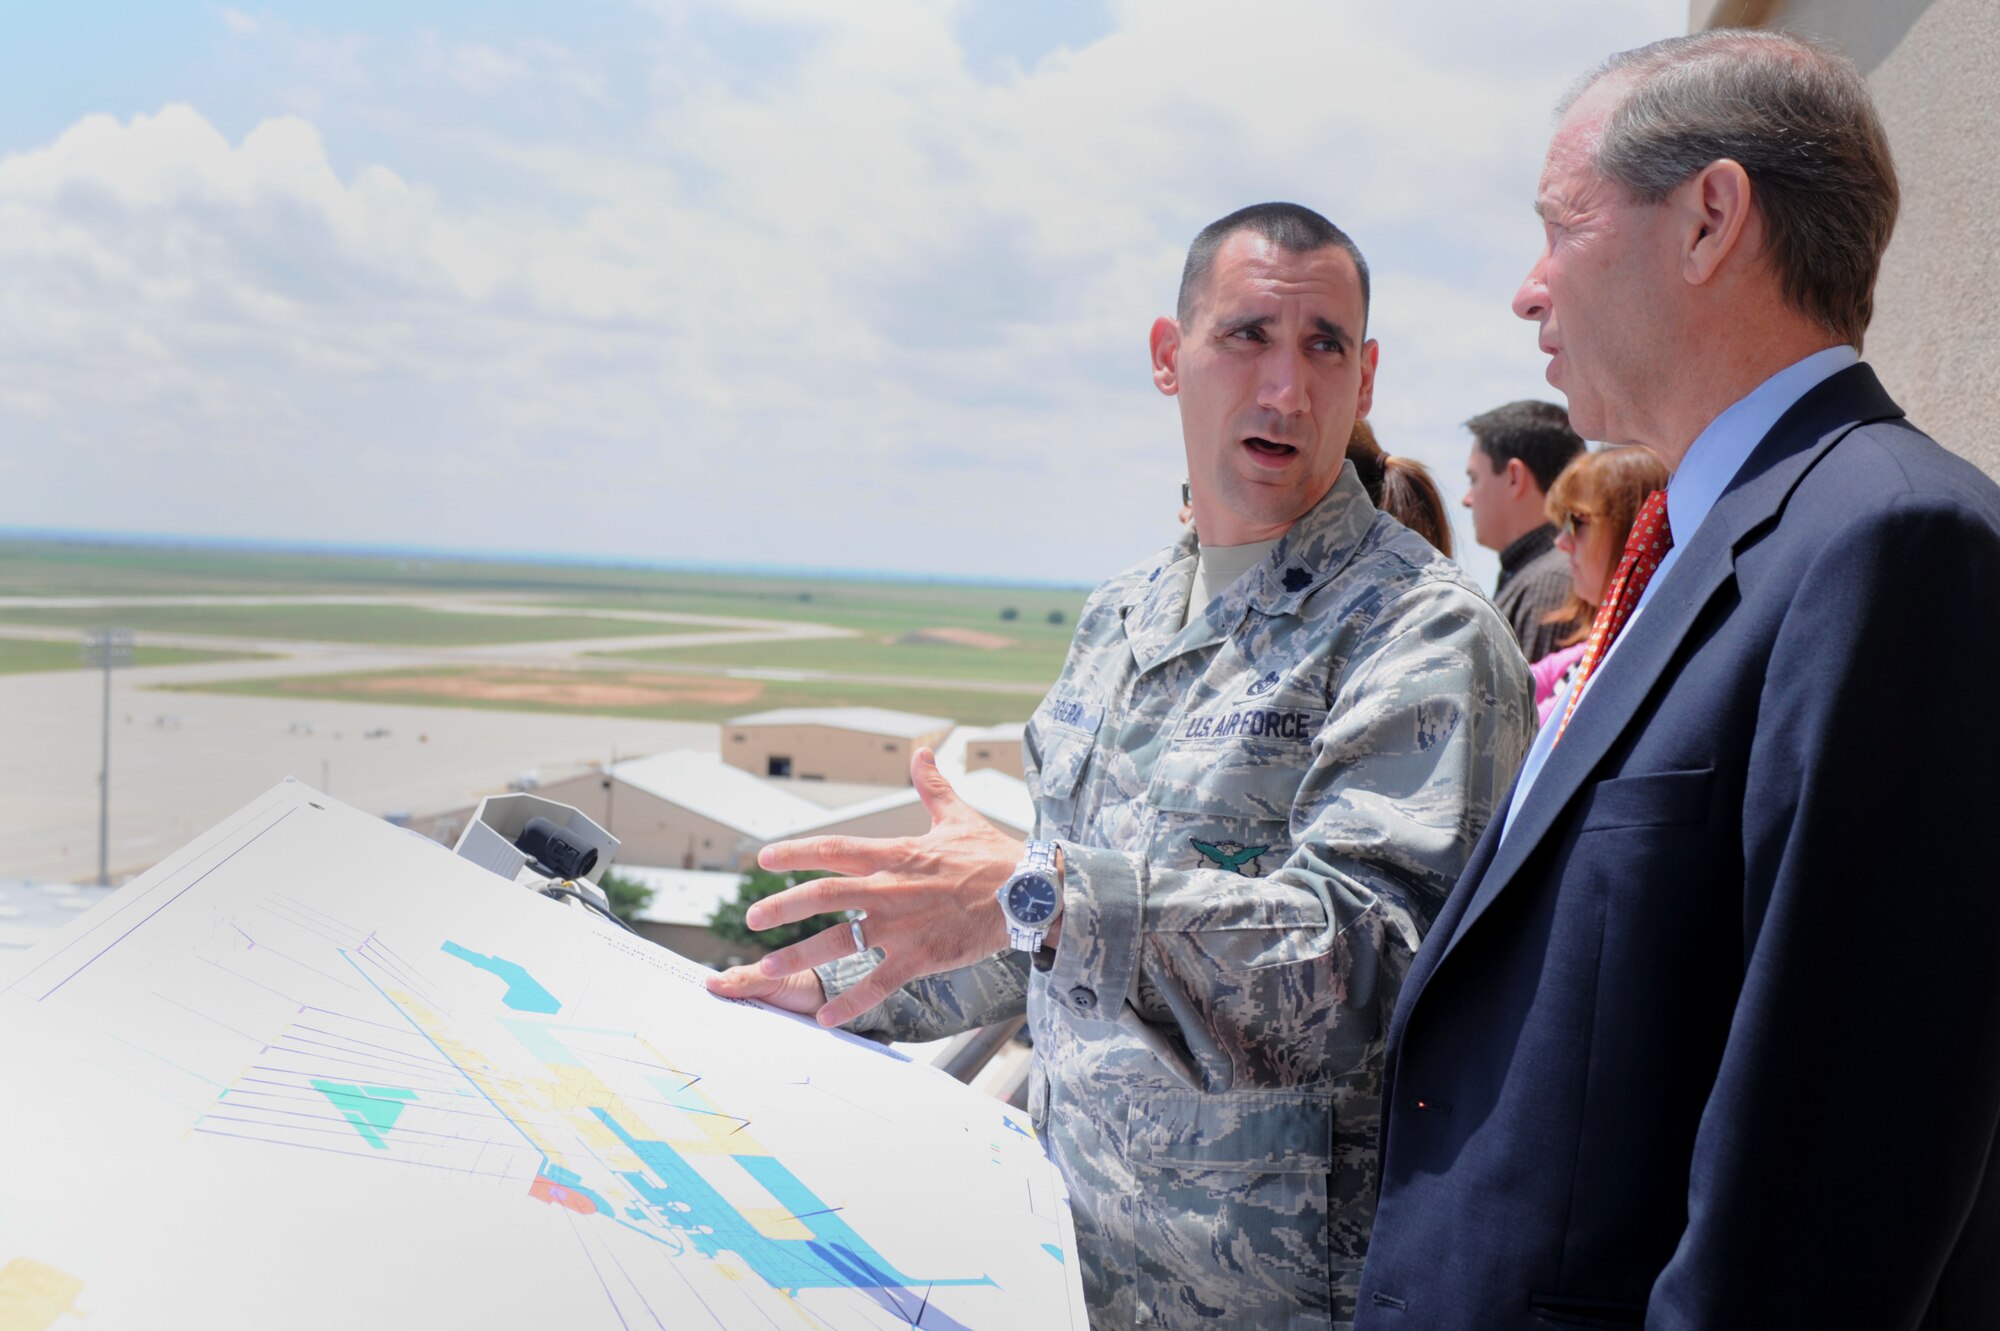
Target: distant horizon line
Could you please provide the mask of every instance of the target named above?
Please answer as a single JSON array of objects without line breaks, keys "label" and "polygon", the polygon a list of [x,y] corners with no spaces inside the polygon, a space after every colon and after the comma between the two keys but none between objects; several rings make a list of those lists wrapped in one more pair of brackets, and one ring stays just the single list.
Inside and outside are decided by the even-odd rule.
[{"label": "distant horizon line", "polygon": [[322,556],[342,555],[394,559],[452,560],[475,563],[578,567],[770,577],[786,577],[825,581],[852,580],[858,581],[1088,591],[1096,584],[1032,578],[1006,579],[939,573],[926,575],[892,570],[777,565],[682,562],[626,556],[507,551],[248,537],[229,537],[153,532],[115,532],[90,529],[0,525],[0,540],[22,540],[91,545],[146,547],[175,546],[231,551]]}]

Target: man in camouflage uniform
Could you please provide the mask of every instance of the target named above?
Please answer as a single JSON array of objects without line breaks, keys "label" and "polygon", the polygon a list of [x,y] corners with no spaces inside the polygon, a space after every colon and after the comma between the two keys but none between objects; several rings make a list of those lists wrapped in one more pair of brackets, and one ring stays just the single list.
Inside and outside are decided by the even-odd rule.
[{"label": "man in camouflage uniform", "polygon": [[[1375,1140],[1385,1023],[1420,938],[1508,785],[1533,733],[1527,670],[1507,626],[1452,562],[1371,505],[1341,449],[1372,388],[1375,344],[1363,342],[1367,272],[1346,236],[1306,209],[1266,204],[1215,223],[1190,253],[1179,317],[1154,326],[1155,382],[1180,399],[1196,522],[1174,547],[1109,581],[1087,601],[1063,674],[1027,728],[1028,774],[1041,837],[1060,846],[1062,907],[1052,936],[1036,955],[1009,951],[994,896],[1022,849],[959,802],[924,752],[912,775],[937,824],[927,837],[883,841],[825,838],[767,848],[767,868],[826,867],[845,873],[768,899],[752,912],[759,928],[824,909],[867,909],[865,954],[843,926],[716,979],[717,992],[765,998],[881,1038],[930,1039],[1028,1011],[1035,1043],[1031,1111],[1070,1187],[1094,1327],[1325,1328],[1349,1322],[1376,1195]],[[1191,606],[1206,555],[1197,531],[1261,555],[1245,573]]]}]

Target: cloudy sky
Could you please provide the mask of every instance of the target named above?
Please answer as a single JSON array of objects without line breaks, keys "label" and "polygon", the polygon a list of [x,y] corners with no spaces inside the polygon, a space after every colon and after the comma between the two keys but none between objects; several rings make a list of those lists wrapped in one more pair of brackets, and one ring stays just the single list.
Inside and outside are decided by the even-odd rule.
[{"label": "cloudy sky", "polygon": [[1372,259],[1382,356],[1374,420],[1385,445],[1430,463],[1457,504],[1470,414],[1514,397],[1548,395],[1532,333],[1506,306],[1541,237],[1529,207],[1552,102],[1572,77],[1609,51],[1685,29],[1686,0],[1429,0],[1421,4],[1184,0],[793,0],[224,4],[85,0],[8,8],[0,20],[0,270],[0,526],[1092,582],[1168,540],[1183,467],[1176,411],[1148,381],[1145,330],[1170,305],[1185,244],[1204,222],[1248,201],[1295,198],[1340,221]]}]

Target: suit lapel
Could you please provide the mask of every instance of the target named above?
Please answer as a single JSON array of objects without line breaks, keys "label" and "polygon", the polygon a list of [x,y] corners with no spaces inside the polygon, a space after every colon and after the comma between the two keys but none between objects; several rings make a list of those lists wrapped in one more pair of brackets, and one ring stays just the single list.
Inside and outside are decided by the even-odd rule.
[{"label": "suit lapel", "polygon": [[1610,664],[1599,675],[1548,759],[1466,908],[1447,951],[1447,955],[1512,880],[1619,737],[1661,677],[1663,669],[1710,598],[1729,580],[1734,562],[1728,545],[1707,540],[1711,530],[1706,522],[1698,538],[1702,553],[1690,546],[1642,614],[1629,627]]},{"label": "suit lapel", "polygon": [[1759,529],[1777,518],[1796,484],[1827,451],[1859,424],[1902,416],[1867,366],[1858,365],[1829,378],[1794,405],[1755,448],[1639,616],[1632,623],[1547,760],[1509,831],[1476,881],[1468,871],[1457,891],[1472,890],[1466,906],[1441,948],[1439,965],[1491,906],[1553,829],[1650,696],[1672,682],[1667,669],[1705,606],[1733,576],[1735,555]]}]

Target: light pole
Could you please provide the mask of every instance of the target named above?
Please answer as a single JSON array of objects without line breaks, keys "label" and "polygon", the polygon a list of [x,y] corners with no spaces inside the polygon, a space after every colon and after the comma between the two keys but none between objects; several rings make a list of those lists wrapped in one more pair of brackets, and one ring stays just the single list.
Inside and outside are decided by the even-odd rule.
[{"label": "light pole", "polygon": [[133,632],[128,628],[108,628],[89,632],[82,642],[82,662],[86,667],[101,666],[103,673],[103,704],[100,785],[99,870],[98,881],[101,886],[108,886],[108,804],[110,709],[112,672],[115,665],[131,665],[133,658]]},{"label": "light pole", "polygon": [[615,779],[612,773],[617,761],[615,744],[611,750],[609,760],[603,770],[601,785],[605,793],[605,818],[604,825],[605,831],[614,835],[613,817],[615,793]]}]

